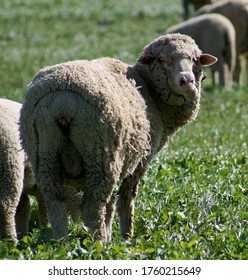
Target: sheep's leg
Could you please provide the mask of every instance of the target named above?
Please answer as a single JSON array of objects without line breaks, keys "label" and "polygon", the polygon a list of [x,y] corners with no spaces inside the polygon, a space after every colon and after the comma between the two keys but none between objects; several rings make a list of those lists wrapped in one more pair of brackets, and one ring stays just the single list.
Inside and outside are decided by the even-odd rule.
[{"label": "sheep's leg", "polygon": [[213,85],[216,85],[216,71],[213,69],[211,69],[211,72]]},{"label": "sheep's leg", "polygon": [[[96,238],[104,243],[107,241],[106,222],[106,206],[109,202],[110,197],[111,197],[115,182],[107,177],[107,176],[97,169],[99,169],[98,166],[96,168],[92,167],[89,168],[90,172],[86,172],[86,185],[84,191],[81,207],[82,215],[84,224],[92,230],[96,232]],[[109,224],[111,219],[109,219],[108,222]],[[108,206],[108,211],[110,209]]]},{"label": "sheep's leg", "polygon": [[26,235],[28,234],[29,228],[29,223],[31,212],[31,208],[29,199],[28,195],[24,194],[22,194],[20,200],[19,205],[18,205],[15,218],[16,222],[16,228],[18,239],[20,239]]},{"label": "sheep's leg", "polygon": [[[23,172],[17,167],[19,166],[14,166],[15,175],[11,174],[12,166],[7,163],[11,160],[5,156],[5,154],[1,149],[0,153],[2,158],[0,160],[0,202],[0,239],[4,238],[11,239],[16,239],[16,233],[15,220],[16,210],[21,196],[22,188]],[[7,164],[2,169],[1,161]],[[16,162],[12,161],[13,163]]]},{"label": "sheep's leg", "polygon": [[123,180],[119,193],[118,208],[118,209],[120,220],[120,228],[121,234],[125,239],[129,239],[132,237],[133,233],[134,207],[134,201],[137,195],[138,191],[138,183],[134,182],[132,182],[132,178],[131,176]]},{"label": "sheep's leg", "polygon": [[17,237],[16,236],[16,232],[14,220],[15,220],[15,209],[14,209],[10,207],[6,208],[5,205],[1,205],[1,202],[0,204],[0,239],[5,238],[9,239]]},{"label": "sheep's leg", "polygon": [[57,156],[47,153],[45,158],[39,157],[39,169],[37,177],[37,183],[41,188],[44,198],[47,209],[49,222],[51,223],[53,232],[53,238],[57,239],[66,236],[67,234],[68,227],[67,212],[64,194],[63,181],[61,174],[61,167],[58,161]]},{"label": "sheep's leg", "polygon": [[223,88],[228,88],[228,83],[226,75],[225,66],[225,62],[223,58],[224,57],[218,57],[218,62],[213,67],[216,71],[218,74],[218,85]]},{"label": "sheep's leg", "polygon": [[36,198],[38,205],[38,210],[39,222],[40,226],[44,227],[48,225],[47,209],[45,203],[43,195],[39,192],[37,193],[36,194]]},{"label": "sheep's leg", "polygon": [[112,223],[113,217],[115,210],[115,194],[113,193],[109,201],[106,206],[106,213],[105,217],[106,231],[108,241],[111,241],[112,233]]},{"label": "sheep's leg", "polygon": [[242,71],[242,59],[243,59],[242,55],[237,55],[236,58],[236,62],[233,76],[233,80],[239,85],[243,85],[243,80],[242,73],[241,69]]},{"label": "sheep's leg", "polygon": [[105,212],[106,204],[105,202],[100,200],[92,194],[85,192],[83,198],[81,208],[84,225],[92,230],[96,237],[96,239],[98,239],[104,243],[107,241],[106,227],[105,222]]}]

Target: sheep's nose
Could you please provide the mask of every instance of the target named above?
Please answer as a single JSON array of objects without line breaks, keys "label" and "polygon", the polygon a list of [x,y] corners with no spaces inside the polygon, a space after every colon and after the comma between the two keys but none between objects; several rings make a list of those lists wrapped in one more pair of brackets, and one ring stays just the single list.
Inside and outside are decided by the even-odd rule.
[{"label": "sheep's nose", "polygon": [[195,84],[195,78],[193,74],[191,73],[181,73],[179,83],[180,83],[180,86],[191,86]]}]

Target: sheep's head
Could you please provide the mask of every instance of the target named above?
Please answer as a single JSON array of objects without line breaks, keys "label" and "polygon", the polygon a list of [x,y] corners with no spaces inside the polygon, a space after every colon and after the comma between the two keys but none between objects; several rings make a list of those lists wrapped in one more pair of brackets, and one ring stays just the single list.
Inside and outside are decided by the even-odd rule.
[{"label": "sheep's head", "polygon": [[[202,68],[202,66],[208,66],[214,64],[218,59],[208,54],[203,54],[192,38],[186,35],[178,34],[168,34],[155,40],[147,46],[138,61],[139,64],[142,64],[149,68],[150,78],[150,83],[158,95],[166,102],[170,102],[170,99],[176,100],[186,100],[193,99],[200,96],[201,83],[205,78]],[[173,94],[177,96],[177,98],[171,98]]]}]

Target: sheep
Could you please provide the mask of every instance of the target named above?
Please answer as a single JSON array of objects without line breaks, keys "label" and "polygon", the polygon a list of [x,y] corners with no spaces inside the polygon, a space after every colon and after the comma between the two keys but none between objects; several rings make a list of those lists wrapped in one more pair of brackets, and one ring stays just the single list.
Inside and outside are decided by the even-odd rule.
[{"label": "sheep", "polygon": [[23,150],[22,150],[19,138],[19,126],[18,124],[21,104],[13,101],[1,98],[0,101],[0,226],[0,239],[4,238],[11,239],[20,238],[27,234],[30,215],[30,207],[28,197],[27,195],[32,193],[37,199],[39,207],[40,221],[41,225],[46,225],[46,213],[44,201],[40,191],[35,185],[30,166],[25,161],[25,155]]},{"label": "sheep", "polygon": [[248,0],[226,0],[211,5],[207,5],[198,10],[197,14],[199,15],[203,14],[212,13],[217,13],[221,14],[229,19],[232,23],[236,31],[236,53],[237,51],[236,60],[236,64],[234,72],[234,81],[239,85],[244,85],[244,80],[242,74],[244,71],[245,58],[244,56],[248,51]]},{"label": "sheep", "polygon": [[[100,58],[92,60],[75,60],[47,67],[39,71],[27,89],[20,117],[20,134],[23,147],[27,154],[32,167],[37,185],[41,188],[46,204],[54,238],[65,237],[68,232],[68,225],[64,189],[65,183],[73,185],[75,180],[77,189],[81,185],[83,193],[80,209],[84,225],[95,232],[95,238],[104,243],[111,240],[111,226],[117,197],[117,210],[119,214],[121,235],[128,240],[133,234],[134,200],[137,194],[139,181],[146,171],[151,160],[168,141],[169,137],[190,121],[196,118],[200,101],[201,82],[204,77],[201,67],[213,64],[217,59],[210,55],[202,53],[193,40],[189,36],[177,34],[169,34],[156,39],[146,46],[143,53],[133,67],[113,58]],[[120,186],[119,191],[114,188],[119,182]]]},{"label": "sheep", "polygon": [[194,10],[197,10],[205,5],[210,4],[212,4],[218,1],[219,0],[182,0],[182,3],[184,11],[184,20],[187,20],[189,17],[189,4],[192,4],[194,8]]},{"label": "sheep", "polygon": [[[47,211],[42,193],[35,183],[31,167],[21,146],[19,135],[19,119],[21,104],[17,102],[6,99],[0,98],[0,226],[0,240],[4,238],[11,239],[20,239],[29,233],[29,223],[31,214],[30,195],[35,197],[37,201],[39,222],[40,226],[44,227],[48,225]],[[82,198],[82,192],[77,192],[68,185],[65,191],[68,197],[67,204],[68,213],[72,218],[73,220],[77,220],[79,216],[79,202]]]},{"label": "sheep", "polygon": [[199,16],[193,18],[171,27],[165,31],[168,33],[173,33],[177,32],[191,36],[196,42],[201,50],[205,52],[210,53],[218,58],[218,62],[211,67],[213,82],[215,84],[217,84],[215,74],[217,71],[219,80],[218,83],[221,87],[228,89],[230,88],[233,78],[233,74],[235,66],[236,58],[236,35],[235,30],[231,22],[225,17],[219,14],[208,14]]},{"label": "sheep", "polygon": [[20,108],[20,104],[8,100],[0,99],[0,131],[1,129],[0,138],[0,208],[0,238],[9,238],[16,237],[15,218],[16,209],[18,205],[21,196],[24,176],[24,170],[23,166],[24,158],[24,153],[20,152],[21,148],[19,140],[18,130],[17,126]]}]

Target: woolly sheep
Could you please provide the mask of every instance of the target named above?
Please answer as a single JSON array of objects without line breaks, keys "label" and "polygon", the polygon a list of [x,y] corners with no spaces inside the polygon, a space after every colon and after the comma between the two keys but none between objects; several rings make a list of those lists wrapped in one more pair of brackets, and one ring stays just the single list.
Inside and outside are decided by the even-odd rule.
[{"label": "woolly sheep", "polygon": [[236,50],[237,54],[236,59],[236,64],[234,72],[234,81],[240,85],[242,85],[244,82],[242,74],[244,71],[244,62],[245,64],[244,54],[248,52],[248,0],[225,0],[227,1],[222,1],[218,3],[210,5],[207,5],[198,10],[198,15],[202,14],[213,13],[217,13],[221,14],[229,19],[232,23],[236,31]]},{"label": "woolly sheep", "polygon": [[119,181],[121,185],[118,194],[118,209],[122,236],[128,238],[132,236],[133,230],[134,200],[137,194],[139,181],[147,169],[152,158],[167,142],[169,137],[175,133],[179,128],[195,118],[199,109],[201,82],[203,78],[202,65],[209,65],[215,62],[216,58],[207,54],[203,54],[192,39],[185,35],[171,34],[158,38],[148,45],[135,65],[131,66],[113,58],[101,58],[89,61],[80,60],[63,63],[45,68],[38,73],[27,90],[20,117],[20,133],[23,146],[31,163],[37,185],[42,189],[55,239],[67,235],[66,207],[64,190],[65,180],[69,184],[81,181],[83,195],[80,207],[83,221],[86,226],[97,232],[96,238],[104,242],[110,240],[112,219],[115,208],[115,185]]},{"label": "woolly sheep", "polygon": [[[27,234],[30,215],[30,207],[27,194],[31,193],[37,197],[39,207],[40,221],[42,225],[46,225],[46,212],[43,198],[39,189],[36,188],[33,179],[31,169],[25,162],[25,156],[20,144],[19,135],[19,128],[18,124],[21,106],[21,104],[7,99],[0,99],[0,239],[5,238],[12,238],[21,237]],[[25,190],[23,190],[23,183],[25,186]]]},{"label": "woolly sheep", "polygon": [[233,78],[233,74],[235,66],[236,58],[236,37],[235,30],[231,22],[225,17],[219,14],[206,14],[193,18],[171,27],[172,28],[167,29],[166,33],[174,33],[178,32],[184,34],[186,34],[192,37],[198,45],[201,50],[205,52],[210,53],[218,58],[218,62],[211,67],[212,75],[214,84],[216,84],[216,73],[218,73],[218,81],[219,85],[226,88],[226,89],[230,88]]},{"label": "woolly sheep", "polygon": [[182,0],[182,3],[184,11],[184,18],[186,21],[189,17],[189,6],[191,3],[194,8],[194,10],[197,10],[205,5],[210,4],[212,4],[218,1],[219,0]]}]

